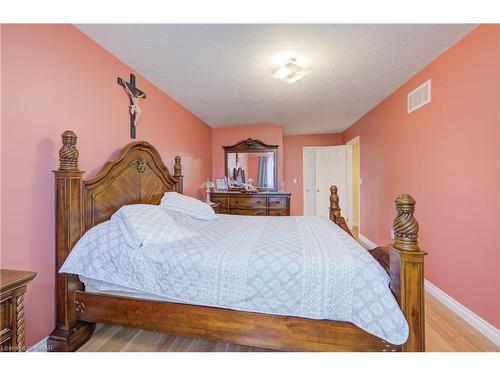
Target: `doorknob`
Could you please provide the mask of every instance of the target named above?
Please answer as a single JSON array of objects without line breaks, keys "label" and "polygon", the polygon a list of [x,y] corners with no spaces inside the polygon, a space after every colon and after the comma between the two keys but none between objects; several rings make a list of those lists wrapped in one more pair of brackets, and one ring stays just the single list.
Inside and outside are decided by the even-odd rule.
[{"label": "doorknob", "polygon": [[311,189],[306,189],[306,192],[309,192],[310,190]]},{"label": "doorknob", "polygon": [[316,192],[320,192],[320,189],[317,189]]}]

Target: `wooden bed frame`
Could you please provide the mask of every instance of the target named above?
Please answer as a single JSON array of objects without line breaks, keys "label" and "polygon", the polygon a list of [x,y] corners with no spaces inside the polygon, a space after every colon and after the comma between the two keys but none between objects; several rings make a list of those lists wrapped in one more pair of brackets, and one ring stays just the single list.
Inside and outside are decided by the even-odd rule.
[{"label": "wooden bed frame", "polygon": [[[377,248],[371,252],[390,274],[390,286],[409,324],[410,332],[408,341],[398,347],[364,331],[351,323],[237,311],[228,309],[146,300],[85,292],[84,287],[76,275],[56,273],[57,308],[56,327],[49,337],[48,344],[53,351],[74,351],[86,342],[92,335],[96,323],[114,324],[163,332],[178,335],[230,342],[245,345],[292,351],[424,351],[424,310],[423,261],[425,253],[417,246],[418,224],[413,215],[415,201],[409,195],[401,195],[396,199],[397,215],[394,222],[395,243],[385,248]],[[78,166],[77,135],[69,130],[62,134],[62,147],[59,153],[60,167],[55,171],[56,193],[56,271],[60,268],[75,244],[87,229],[106,220],[123,205],[141,203],[158,204],[165,191],[183,192],[183,179],[179,155],[175,157],[174,174],[170,174],[156,149],[147,142],[133,142],[124,147],[115,160],[106,163],[102,169],[94,178],[83,180]],[[336,187],[332,187],[330,201],[330,218],[350,234],[346,224],[340,213]]]}]

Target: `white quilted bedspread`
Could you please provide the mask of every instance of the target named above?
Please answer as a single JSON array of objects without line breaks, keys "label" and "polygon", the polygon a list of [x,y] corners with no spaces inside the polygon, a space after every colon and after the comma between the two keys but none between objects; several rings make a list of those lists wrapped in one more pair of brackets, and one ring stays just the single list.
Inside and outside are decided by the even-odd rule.
[{"label": "white quilted bedspread", "polygon": [[408,325],[388,286],[389,277],[376,261],[354,240],[332,222],[318,217],[258,217],[222,215],[211,221],[196,220],[181,214],[170,212],[174,219],[201,235],[158,246],[136,249],[128,247],[116,221],[112,220],[98,225],[87,232],[73,249],[60,271],[79,275],[84,283],[87,279],[174,301],[246,311],[351,322],[368,332],[394,344],[404,344],[408,335]]}]

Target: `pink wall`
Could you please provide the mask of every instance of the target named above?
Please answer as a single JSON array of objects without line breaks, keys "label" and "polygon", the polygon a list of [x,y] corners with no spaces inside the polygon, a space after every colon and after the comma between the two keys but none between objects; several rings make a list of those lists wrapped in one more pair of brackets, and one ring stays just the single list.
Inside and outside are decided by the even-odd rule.
[{"label": "pink wall", "polygon": [[223,146],[233,145],[242,140],[248,138],[259,139],[265,143],[279,146],[278,151],[278,166],[279,170],[278,183],[283,180],[283,126],[275,124],[258,124],[254,125],[244,125],[231,127],[217,128],[212,129],[212,179],[224,177],[224,151]]},{"label": "pink wall", "polygon": [[[389,230],[395,214],[394,197],[403,192],[412,194],[417,200],[416,215],[420,224],[420,246],[430,254],[426,259],[426,278],[461,303],[496,327],[500,328],[499,282],[500,224],[500,155],[499,113],[500,67],[500,25],[484,25],[475,29],[344,132],[344,143],[356,136],[360,136],[361,175],[363,182],[361,186],[361,233],[374,242],[383,244],[391,241]],[[432,103],[410,114],[406,113],[406,94],[429,78],[432,78]]]},{"label": "pink wall", "polygon": [[[37,271],[38,276],[28,290],[26,301],[26,321],[27,345],[32,344],[47,336],[54,327],[55,316],[54,297],[54,179],[51,170],[57,168],[61,133],[68,128],[74,130],[79,137],[80,167],[90,177],[118,150],[130,141],[129,134],[128,99],[124,91],[116,82],[117,75],[127,79],[131,69],[71,25],[2,25],[2,32],[2,150],[2,234],[2,267]],[[148,94],[143,104],[143,115],[138,131],[138,139],[150,141],[157,147],[168,166],[172,168],[174,155],[179,154],[183,159],[186,194],[201,196],[199,186],[204,179],[211,174],[211,129],[199,119],[139,75],[137,75],[138,86]]]},{"label": "pink wall", "polygon": [[[315,134],[313,135],[293,135],[285,136],[283,141],[284,147],[284,157],[285,161],[284,166],[285,190],[292,193],[291,206],[291,215],[303,215],[303,147],[342,145],[342,134]],[[292,183],[295,177],[296,183]]]},{"label": "pink wall", "polygon": [[1,240],[2,236],[2,202],[3,198],[2,197],[2,182],[3,178],[2,169],[2,141],[3,126],[2,103],[2,92],[3,88],[2,77],[2,29],[3,25],[0,23],[0,268],[2,268],[2,262],[1,258],[2,248]]}]

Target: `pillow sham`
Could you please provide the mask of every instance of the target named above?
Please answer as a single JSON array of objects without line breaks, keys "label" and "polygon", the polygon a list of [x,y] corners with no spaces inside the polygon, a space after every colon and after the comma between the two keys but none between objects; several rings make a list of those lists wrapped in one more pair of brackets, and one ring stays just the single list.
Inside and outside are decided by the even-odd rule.
[{"label": "pillow sham", "polygon": [[196,236],[200,234],[190,230],[175,222],[163,209],[156,205],[142,204],[135,204],[121,207],[116,213],[112,215],[111,220],[117,220],[123,234],[128,245],[133,248],[145,247]]},{"label": "pillow sham", "polygon": [[215,212],[210,205],[197,199],[174,192],[165,192],[162,198],[159,206],[168,210],[184,213],[194,218],[204,220],[212,220],[217,218]]}]

